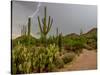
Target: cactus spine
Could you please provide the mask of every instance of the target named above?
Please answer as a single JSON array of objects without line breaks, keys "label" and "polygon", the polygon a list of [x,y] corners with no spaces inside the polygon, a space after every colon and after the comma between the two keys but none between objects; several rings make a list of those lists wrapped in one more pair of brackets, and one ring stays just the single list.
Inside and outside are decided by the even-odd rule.
[{"label": "cactus spine", "polygon": [[[46,37],[48,33],[50,30],[53,22],[53,18],[51,19],[50,15],[48,19],[48,23],[47,23],[47,18],[46,17],[47,17],[47,13],[46,12],[47,10],[46,10],[46,7],[44,7],[44,18],[42,19],[42,24],[41,24],[40,17],[38,16],[38,24],[39,24],[39,28],[40,28],[41,36],[43,38],[45,44],[46,44]],[[42,25],[43,24],[43,25]]]}]

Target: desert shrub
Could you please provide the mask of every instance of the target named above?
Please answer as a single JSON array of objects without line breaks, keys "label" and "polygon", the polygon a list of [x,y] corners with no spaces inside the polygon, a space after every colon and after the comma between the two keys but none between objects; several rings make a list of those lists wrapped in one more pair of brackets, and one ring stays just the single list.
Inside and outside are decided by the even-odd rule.
[{"label": "desert shrub", "polygon": [[29,45],[34,45],[38,43],[36,38],[35,38],[31,36],[27,36],[23,35],[24,36],[21,36],[17,38],[12,40],[12,48],[13,48],[18,45],[21,44],[26,46]]},{"label": "desert shrub", "polygon": [[78,53],[82,52],[82,48],[84,48],[85,40],[84,42],[85,39],[81,37],[79,38],[72,38],[74,39],[70,38],[66,39],[65,42],[64,49],[67,50],[72,51],[76,53]]},{"label": "desert shrub", "polygon": [[47,45],[53,44],[57,44],[57,38],[54,36],[49,36],[47,39]]},{"label": "desert shrub", "polygon": [[70,62],[74,59],[75,55],[75,53],[71,53],[73,52],[64,54],[63,58],[62,58],[65,64]]},{"label": "desert shrub", "polygon": [[14,74],[25,73],[40,72],[48,72],[53,71],[53,70],[55,67],[55,63],[53,62],[55,58],[58,51],[58,46],[57,48],[55,44],[52,45],[50,45],[46,48],[44,47],[38,47],[34,46],[30,48],[31,47],[27,47],[23,45],[19,45],[15,47],[12,51],[12,73]]},{"label": "desert shrub", "polygon": [[87,45],[91,47],[93,49],[97,49],[97,34],[92,34],[91,37],[87,38]]},{"label": "desert shrub", "polygon": [[64,67],[64,63],[62,58],[58,57],[56,58],[55,58],[54,62],[57,68],[61,68]]},{"label": "desert shrub", "polygon": [[87,44],[87,45],[91,47],[92,51],[94,49],[97,49],[97,42],[93,39],[88,39]]}]

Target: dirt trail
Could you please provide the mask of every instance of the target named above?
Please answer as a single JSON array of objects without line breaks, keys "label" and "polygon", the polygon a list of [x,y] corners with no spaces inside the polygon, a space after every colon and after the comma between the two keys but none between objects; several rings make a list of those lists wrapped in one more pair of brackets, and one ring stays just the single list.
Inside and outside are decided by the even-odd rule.
[{"label": "dirt trail", "polygon": [[69,71],[82,70],[87,70],[92,69],[90,70],[98,68],[97,67],[97,53],[94,51],[89,51],[85,49],[84,49],[82,54],[80,54],[80,56],[75,59],[71,64],[67,65],[65,65],[63,69],[62,67],[59,71]]}]

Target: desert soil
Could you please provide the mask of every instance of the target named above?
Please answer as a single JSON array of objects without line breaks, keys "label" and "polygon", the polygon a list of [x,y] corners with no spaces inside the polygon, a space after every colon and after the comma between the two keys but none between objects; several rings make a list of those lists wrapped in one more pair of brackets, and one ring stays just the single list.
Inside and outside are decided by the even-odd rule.
[{"label": "desert soil", "polygon": [[78,55],[75,59],[74,61],[73,59],[73,62],[69,64],[64,65],[64,68],[59,69],[58,71],[69,71],[82,70],[90,70],[98,68],[97,67],[97,54],[95,50],[90,51],[85,49],[84,48],[82,55],[81,53],[79,57]]}]

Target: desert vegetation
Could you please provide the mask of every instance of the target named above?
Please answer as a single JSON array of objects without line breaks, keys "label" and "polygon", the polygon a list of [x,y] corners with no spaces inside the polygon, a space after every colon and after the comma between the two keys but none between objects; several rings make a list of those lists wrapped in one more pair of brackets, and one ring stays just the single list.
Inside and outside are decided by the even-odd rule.
[{"label": "desert vegetation", "polygon": [[21,36],[15,39],[12,39],[12,57],[11,55],[12,61],[11,60],[12,65],[12,69],[11,70],[12,74],[17,74],[34,73],[50,72],[54,72],[59,70],[57,69],[63,68],[65,64],[72,62],[75,57],[80,55],[82,52],[84,48],[88,50],[97,50],[97,28],[94,28],[87,32],[88,33],[82,33],[84,32],[80,31],[80,35],[74,33],[67,35],[64,36],[62,32],[58,33],[59,29],[57,27],[56,31],[57,35],[53,36],[49,36],[47,39],[47,36],[51,29],[53,24],[53,17],[52,19],[50,15],[48,18],[47,13],[47,7],[44,7],[44,16],[41,20],[39,16],[37,18],[39,31],[40,33],[40,38],[36,38],[30,34],[31,32],[31,18],[28,19],[28,31],[26,31],[26,27],[23,27],[21,31]]}]

